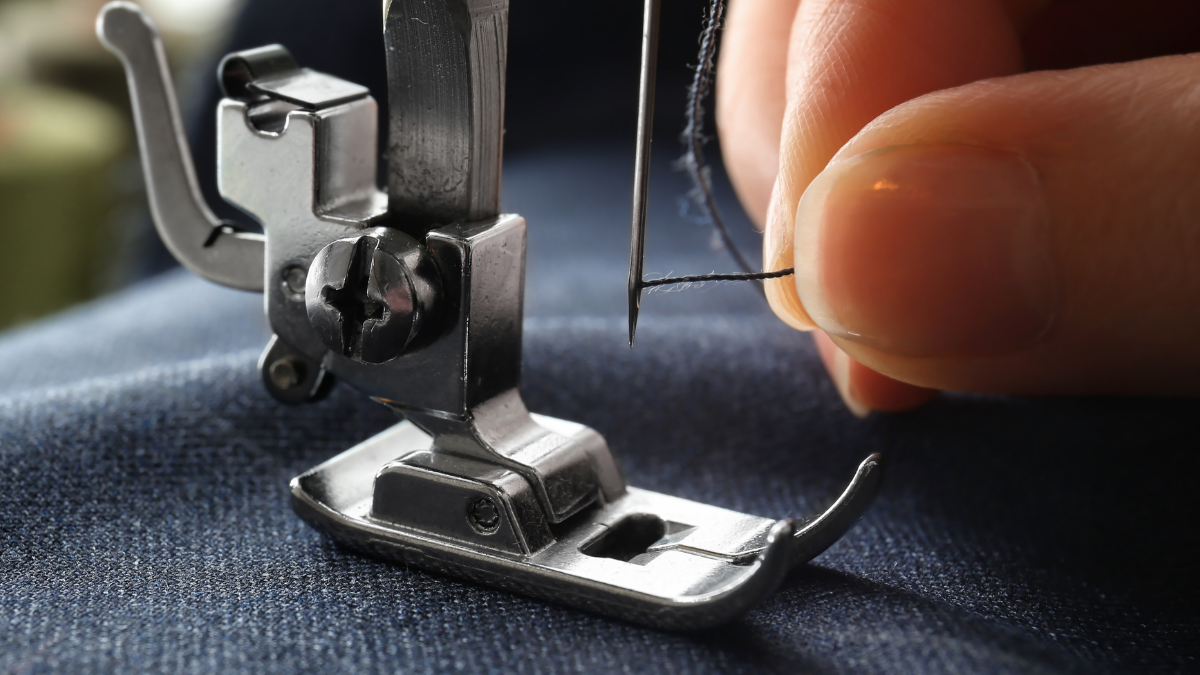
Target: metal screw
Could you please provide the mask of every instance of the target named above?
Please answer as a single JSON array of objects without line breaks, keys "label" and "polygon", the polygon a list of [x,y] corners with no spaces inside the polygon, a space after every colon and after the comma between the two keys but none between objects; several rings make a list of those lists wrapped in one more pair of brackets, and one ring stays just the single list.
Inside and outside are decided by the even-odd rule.
[{"label": "metal screw", "polygon": [[478,497],[469,503],[467,511],[468,521],[471,527],[482,534],[491,534],[497,531],[500,521],[500,511],[495,502],[486,497]]},{"label": "metal screw", "polygon": [[272,383],[279,389],[285,391],[292,389],[303,381],[305,366],[294,358],[284,357],[275,361],[269,366],[268,373]]},{"label": "metal screw", "polygon": [[415,308],[429,306],[433,300],[421,296],[411,277],[422,252],[416,241],[397,231],[377,228],[356,237],[335,241],[324,248],[314,260],[307,276],[305,295],[306,308],[310,321],[323,343],[334,352],[360,363],[381,364],[400,356],[419,330],[417,323],[424,315]]},{"label": "metal screw", "polygon": [[304,266],[294,265],[284,269],[284,279],[283,283],[285,292],[292,300],[303,300],[305,295],[306,286],[308,271]]}]

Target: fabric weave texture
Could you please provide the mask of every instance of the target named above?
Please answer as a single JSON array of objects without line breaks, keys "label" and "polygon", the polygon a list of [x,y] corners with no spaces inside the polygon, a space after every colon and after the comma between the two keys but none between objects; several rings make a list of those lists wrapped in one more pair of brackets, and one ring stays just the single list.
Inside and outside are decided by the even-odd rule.
[{"label": "fabric weave texture", "polygon": [[[606,436],[631,485],[776,519],[817,513],[845,486],[859,461],[875,451],[887,455],[887,477],[874,507],[842,541],[798,571],[764,604],[727,626],[699,633],[664,633],[365,557],[332,544],[293,515],[288,504],[288,479],[397,422],[390,413],[342,384],[322,403],[291,409],[274,402],[261,387],[255,363],[268,338],[260,296],[219,288],[179,271],[0,338],[0,672],[231,673],[1183,673],[1200,671],[1197,492],[1200,402],[1150,399],[1034,399],[948,394],[918,412],[856,419],[843,408],[808,338],[783,326],[745,283],[647,293],[634,351],[626,347],[625,300],[633,133],[619,122],[633,119],[640,8],[632,5],[524,0],[512,3],[504,209],[525,215],[530,227],[522,392],[531,410],[588,424]],[[248,0],[232,39],[232,50],[283,42],[304,65],[370,85],[384,103],[379,0]],[[652,183],[647,273],[659,277],[732,270],[732,265],[677,208],[690,186],[659,151]],[[660,111],[680,109],[688,70],[669,55],[693,58],[703,2],[665,2]],[[192,126],[199,175],[213,201],[213,112],[218,92],[211,82]],[[728,207],[725,217],[748,252],[758,244],[743,217]],[[719,203],[736,204],[716,166]],[[620,127],[619,143],[604,142],[603,125]]]},{"label": "fabric weave texture", "polygon": [[[857,420],[843,409],[807,337],[781,325],[750,288],[734,284],[647,296],[636,350],[624,346],[623,289],[625,230],[596,223],[623,223],[626,154],[592,148],[531,156],[508,165],[505,205],[531,223],[523,392],[532,410],[589,424],[607,437],[631,484],[770,518],[814,513],[836,495],[865,455],[882,451],[890,461],[885,485],[873,509],[840,543],[797,572],[763,605],[726,627],[701,633],[659,632],[370,558],[339,548],[300,521],[288,508],[288,479],[396,422],[390,413],[341,384],[324,403],[292,409],[275,403],[261,388],[254,362],[268,338],[259,296],[219,288],[179,271],[74,312],[0,337],[0,666],[7,673],[63,672],[984,673],[1164,673],[1197,671],[1196,491],[1198,404],[1189,400],[1042,399],[947,395],[919,412]],[[651,229],[649,270],[698,270],[723,265],[700,231],[685,223]],[[681,177],[660,167],[654,222],[670,224]]]}]

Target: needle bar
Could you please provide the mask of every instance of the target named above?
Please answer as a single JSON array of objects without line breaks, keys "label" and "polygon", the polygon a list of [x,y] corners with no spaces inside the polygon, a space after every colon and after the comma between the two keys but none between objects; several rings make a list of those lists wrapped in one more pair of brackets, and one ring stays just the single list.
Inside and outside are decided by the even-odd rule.
[{"label": "needle bar", "polygon": [[646,285],[643,280],[643,269],[645,254],[646,212],[649,183],[657,63],[661,6],[661,0],[645,0],[642,62],[641,66],[638,135],[636,153],[629,279],[628,283],[629,345],[633,347],[640,307],[642,290]]}]

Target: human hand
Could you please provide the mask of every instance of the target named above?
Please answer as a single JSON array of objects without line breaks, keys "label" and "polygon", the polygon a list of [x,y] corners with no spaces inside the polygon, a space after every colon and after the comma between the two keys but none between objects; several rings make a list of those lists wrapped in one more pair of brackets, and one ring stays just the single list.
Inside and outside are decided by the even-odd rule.
[{"label": "human hand", "polygon": [[1029,394],[1200,394],[1200,54],[1135,60],[1158,54],[1192,51],[1200,5],[1184,0],[732,0],[718,70],[718,122],[726,166],[749,215],[764,227],[764,270],[796,267],[796,277],[766,282],[771,307],[786,323],[811,331],[840,392],[855,413],[918,407],[942,389]]}]

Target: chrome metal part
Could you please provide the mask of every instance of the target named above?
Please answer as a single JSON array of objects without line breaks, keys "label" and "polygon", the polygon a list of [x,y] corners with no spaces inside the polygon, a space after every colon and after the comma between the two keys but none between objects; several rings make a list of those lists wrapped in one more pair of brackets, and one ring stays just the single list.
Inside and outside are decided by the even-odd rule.
[{"label": "chrome metal part", "polygon": [[[467,420],[478,406],[519,386],[520,375],[526,224],[520,216],[503,215],[492,220],[446,226],[427,233],[423,243],[441,278],[439,318],[429,332],[430,342],[405,353],[403,357],[380,365],[362,364],[334,353],[329,355],[332,371],[365,393],[384,401],[406,414],[434,411],[438,419]],[[296,345],[318,359],[330,352],[312,330],[304,304],[282,306],[269,299],[267,308],[277,333],[291,329],[302,342]],[[290,230],[281,239],[292,237]]]},{"label": "chrome metal part", "polygon": [[649,188],[657,62],[661,0],[645,0],[640,86],[638,129],[636,152],[630,261],[628,284],[628,323],[630,348],[634,343],[643,287],[645,250],[646,216]]},{"label": "chrome metal part", "polygon": [[499,214],[508,15],[508,0],[386,0],[384,12],[389,89],[389,137],[388,144],[390,211],[397,226],[416,236],[438,225],[483,220]]},{"label": "chrome metal part", "polygon": [[[688,630],[721,624],[750,608],[775,589],[788,571],[824,550],[861,516],[880,485],[882,466],[878,455],[864,461],[848,488],[829,510],[802,528],[790,520],[774,521],[633,488],[617,500],[580,512],[558,536],[541,529],[525,529],[536,536],[522,539],[512,523],[523,518],[519,483],[493,467],[432,467],[429,435],[406,421],[292,480],[293,507],[303,518],[343,544],[376,555],[476,581],[658,627]],[[469,513],[482,498],[503,505],[495,530],[484,533],[471,526]],[[533,422],[547,426],[570,423],[534,415]]]},{"label": "chrome metal part", "polygon": [[188,269],[213,282],[249,291],[262,291],[264,282],[263,261],[264,238],[260,235],[242,232],[233,224],[218,220],[204,200],[197,182],[161,40],[155,27],[135,4],[115,1],[104,8],[97,19],[97,32],[103,44],[121,59],[125,67],[131,95],[143,168],[152,215],[160,236],[170,252]]},{"label": "chrome metal part", "polygon": [[516,472],[528,482],[542,507],[547,522],[558,523],[593,504],[616,500],[625,492],[625,483],[602,436],[589,428],[571,423],[538,424],[527,410],[517,390],[512,389],[474,408],[465,418],[456,419],[423,411],[406,411],[405,416],[435,438],[433,449],[454,456],[478,460]]},{"label": "chrome metal part", "polygon": [[321,363],[315,362],[287,346],[278,336],[273,336],[260,359],[258,364],[264,387],[274,398],[288,405],[295,405],[314,402],[326,396],[333,387],[334,377]]},{"label": "chrome metal part", "polygon": [[440,293],[440,281],[436,269],[419,242],[395,229],[380,227],[329,244],[318,253],[306,278],[305,303],[310,322],[325,346],[338,355],[363,364],[382,364],[397,358],[419,337],[422,328],[433,322]]},{"label": "chrome metal part", "polygon": [[386,211],[386,197],[375,184],[376,162],[375,148],[377,105],[369,96],[325,108],[305,109],[254,94],[249,100],[226,98],[218,108],[218,188],[224,198],[259,220],[267,236],[265,255],[268,282],[264,284],[267,316],[273,331],[300,353],[317,362],[323,362],[328,349],[310,322],[305,296],[292,288],[303,269],[307,285],[315,256],[332,242],[356,236],[361,229],[375,227]]},{"label": "chrome metal part", "polygon": [[[264,291],[266,316],[275,334],[258,364],[264,387],[283,404],[318,400],[339,379],[408,419],[292,481],[293,508],[310,523],[339,541],[377,555],[652,625],[680,628],[714,625],[747,609],[771,591],[790,568],[822,552],[858,519],[879,485],[879,459],[869,458],[835,506],[803,528],[627,487],[603,436],[583,425],[530,414],[519,394],[526,239],[524,218],[498,213],[507,0],[393,0],[385,6],[390,92],[390,196],[376,184],[377,104],[364,87],[303,68],[278,44],[229,55],[218,73],[227,96],[218,107],[218,186],[223,197],[259,221],[265,236],[242,235],[217,227],[198,193],[157,35],[148,19],[131,3],[112,2],[101,15],[98,31],[128,67],[156,220],[170,248],[186,265],[218,283]],[[639,146],[640,203],[644,206],[653,66],[643,70],[643,144]],[[647,48],[652,55],[658,1],[649,0]]]}]

